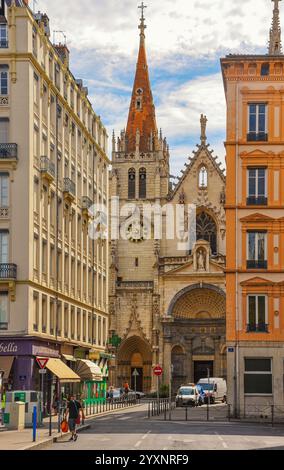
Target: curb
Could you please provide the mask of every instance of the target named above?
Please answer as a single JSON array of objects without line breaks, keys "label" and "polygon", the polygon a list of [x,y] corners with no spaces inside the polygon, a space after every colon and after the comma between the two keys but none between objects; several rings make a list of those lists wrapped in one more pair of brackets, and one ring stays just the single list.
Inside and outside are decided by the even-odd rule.
[{"label": "curb", "polygon": [[[48,446],[53,443],[61,442],[65,436],[71,435],[71,431],[62,435],[61,433],[57,433],[52,436],[35,443],[29,445],[17,450],[21,451],[27,451],[40,450]],[[100,413],[86,418],[85,421],[94,421],[96,418],[111,414],[128,409],[134,408],[140,406],[140,404],[136,404],[128,407],[124,409],[123,408],[115,410],[111,410]],[[77,432],[79,433],[91,428],[92,424],[91,422],[83,425],[77,428]]]}]

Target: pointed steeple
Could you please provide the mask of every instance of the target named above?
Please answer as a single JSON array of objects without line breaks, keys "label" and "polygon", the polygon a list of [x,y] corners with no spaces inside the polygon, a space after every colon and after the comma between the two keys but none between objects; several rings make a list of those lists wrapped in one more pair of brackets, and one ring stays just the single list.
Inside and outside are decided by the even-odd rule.
[{"label": "pointed steeple", "polygon": [[269,55],[279,55],[282,53],[281,38],[281,28],[280,24],[279,5],[279,1],[282,1],[280,0],[270,0],[274,2],[273,18],[272,22],[272,26],[270,30],[269,49]]},{"label": "pointed steeple", "polygon": [[127,152],[133,152],[137,151],[137,136],[139,130],[139,152],[149,152],[153,141],[157,140],[158,134],[156,122],[155,111],[149,76],[148,69],[145,45],[145,31],[146,27],[145,23],[144,10],[146,7],[142,1],[140,8],[142,12],[139,25],[140,33],[140,44],[135,78],[130,106],[126,132]]}]

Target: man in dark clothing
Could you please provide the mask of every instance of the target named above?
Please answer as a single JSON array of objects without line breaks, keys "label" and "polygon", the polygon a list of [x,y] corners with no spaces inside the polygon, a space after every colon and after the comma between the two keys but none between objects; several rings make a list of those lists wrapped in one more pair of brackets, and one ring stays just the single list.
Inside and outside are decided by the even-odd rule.
[{"label": "man in dark clothing", "polygon": [[84,418],[84,416],[82,407],[80,402],[73,396],[71,396],[67,407],[66,420],[68,420],[69,431],[70,430],[72,434],[70,439],[68,440],[73,441],[71,440],[76,441],[78,437],[76,430],[76,422],[80,416],[80,412],[81,414],[82,421]]}]

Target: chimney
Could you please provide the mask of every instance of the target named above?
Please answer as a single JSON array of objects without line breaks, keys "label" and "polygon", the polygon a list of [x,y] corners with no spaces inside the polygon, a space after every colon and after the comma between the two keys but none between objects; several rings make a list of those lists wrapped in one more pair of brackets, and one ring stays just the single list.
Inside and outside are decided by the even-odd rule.
[{"label": "chimney", "polygon": [[54,48],[57,52],[62,62],[65,63],[65,60],[67,63],[67,67],[69,67],[69,58],[70,52],[66,45],[59,43],[58,45],[54,45]]},{"label": "chimney", "polygon": [[[38,24],[43,23],[45,34],[48,37],[50,37],[49,17],[45,13],[41,13],[40,11],[34,15],[34,17]],[[27,2],[28,4],[28,0],[24,0]]]}]

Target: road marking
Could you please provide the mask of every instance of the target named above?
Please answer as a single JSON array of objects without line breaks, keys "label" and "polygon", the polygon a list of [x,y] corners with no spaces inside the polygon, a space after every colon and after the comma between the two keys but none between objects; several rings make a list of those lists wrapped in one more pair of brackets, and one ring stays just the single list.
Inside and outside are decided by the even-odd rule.
[{"label": "road marking", "polygon": [[152,431],[148,431],[142,438],[142,440],[146,439],[147,437],[151,432]]},{"label": "road marking", "polygon": [[132,418],[130,417],[123,417],[116,419],[121,421],[124,420],[128,420]]},{"label": "road marking", "polygon": [[142,442],[143,441],[138,441],[135,445],[134,447],[136,448],[140,446]]},{"label": "road marking", "polygon": [[222,436],[217,432],[215,430],[215,434],[222,443],[223,447],[226,449],[228,449],[228,445],[227,444],[224,440]]}]

